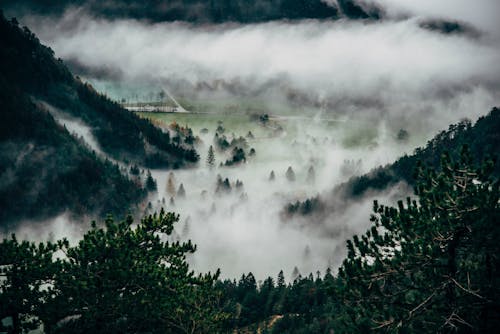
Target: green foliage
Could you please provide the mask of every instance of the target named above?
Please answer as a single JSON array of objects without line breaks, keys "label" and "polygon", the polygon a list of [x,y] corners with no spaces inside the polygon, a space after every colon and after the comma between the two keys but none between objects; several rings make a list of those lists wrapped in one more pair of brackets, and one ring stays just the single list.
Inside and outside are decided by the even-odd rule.
[{"label": "green foliage", "polygon": [[140,118],[104,95],[97,93],[90,84],[82,82],[73,76],[60,59],[55,59],[53,51],[49,48],[42,45],[32,32],[26,27],[22,29],[15,24],[6,20],[2,13],[0,17],[0,75],[5,81],[0,88],[7,86],[15,87],[15,94],[9,98],[25,94],[44,101],[81,120],[91,128],[101,147],[104,151],[117,159],[133,161],[149,167],[171,167],[175,164],[180,166],[186,163],[195,163],[199,158],[195,150],[189,146],[185,147],[171,142],[168,134],[155,127],[149,120]]},{"label": "green foliage", "polygon": [[157,190],[157,184],[155,180],[152,176],[150,171],[148,169],[147,175],[145,188],[150,192],[156,192]]},{"label": "green foliage", "polygon": [[299,276],[290,284],[285,284],[283,272],[278,275],[278,284],[274,286],[267,280],[256,288],[247,288],[245,276],[238,282],[224,282],[225,297],[233,312],[233,328],[261,324],[273,317],[278,320],[267,330],[273,333],[363,333],[374,331],[397,333],[494,333],[500,324],[498,317],[500,294],[499,286],[500,254],[499,238],[500,200],[499,182],[494,172],[495,166],[492,160],[486,160],[480,167],[476,167],[466,148],[456,162],[448,155],[443,155],[441,169],[435,169],[420,163],[417,167],[416,193],[419,201],[407,199],[405,205],[401,200],[396,208],[374,203],[373,226],[364,234],[347,241],[348,255],[335,278],[328,269],[323,278],[303,277]]},{"label": "green foliage", "polygon": [[[366,175],[353,177],[347,182],[337,187],[335,192],[343,193],[343,197],[359,197],[365,194],[369,189],[382,190],[400,181],[404,181],[411,185],[415,185],[414,170],[418,160],[435,168],[439,167],[441,155],[447,152],[455,159],[459,158],[460,150],[463,145],[468,145],[474,154],[474,161],[478,163],[489,156],[497,157],[500,144],[500,109],[495,107],[486,116],[482,117],[473,125],[467,119],[449,126],[448,130],[442,131],[429,141],[424,148],[416,148],[413,155],[405,155],[392,164],[384,167],[376,168]],[[500,166],[496,165],[493,174],[500,177]]]},{"label": "green foliage", "polygon": [[322,201],[319,196],[314,197],[303,201],[297,201],[293,203],[288,204],[282,214],[283,214],[285,218],[289,218],[297,214],[302,216],[306,216],[310,215],[314,213],[322,213],[326,209],[325,205]]},{"label": "green foliage", "polygon": [[[44,101],[60,109],[62,113],[68,113],[90,126],[102,149],[111,156],[137,164],[155,167],[178,167],[199,161],[195,150],[189,145],[176,145],[171,142],[168,133],[164,133],[149,121],[138,117],[97,92],[90,86],[73,77],[61,60],[54,58],[53,50],[40,44],[39,40],[25,27],[21,29],[14,20],[8,22],[2,14],[0,19],[0,141],[0,225],[14,224],[23,219],[44,219],[68,211],[76,215],[93,214],[104,216],[108,213],[117,215],[133,209],[147,195],[141,185],[123,176],[117,166],[108,161],[102,161],[83,141],[74,138],[65,128],[60,126],[40,101]],[[130,170],[133,175],[138,175],[138,166]]]},{"label": "green foliage", "polygon": [[226,160],[225,165],[226,166],[232,166],[240,164],[244,162],[246,162],[246,157],[245,153],[243,149],[238,147],[234,147],[234,148],[231,153],[232,153],[232,156],[230,160]]},{"label": "green foliage", "polygon": [[135,205],[144,198],[145,193],[140,184],[136,184],[122,175],[117,166],[109,161],[103,161],[71,135],[66,129],[58,125],[50,114],[33,103],[30,98],[4,79],[0,72],[0,102],[2,106],[0,128],[0,212],[0,226],[6,227],[24,219],[45,219],[69,210],[75,215],[92,213],[104,216],[106,213],[120,214],[124,211],[133,210]]},{"label": "green foliage", "polygon": [[[370,191],[379,191],[384,190],[402,181],[415,186],[415,167],[419,161],[434,168],[438,168],[440,164],[440,157],[447,151],[453,159],[458,159],[460,155],[460,150],[466,144],[474,154],[474,162],[478,163],[484,159],[490,157],[498,159],[498,147],[500,147],[500,109],[495,107],[486,116],[482,117],[473,125],[467,119],[449,126],[448,130],[441,132],[428,142],[424,148],[417,148],[412,155],[405,155],[393,163],[385,166],[378,167],[363,175],[351,177],[348,181],[334,187],[331,198],[321,196],[318,200],[330,206],[337,205],[347,206],[349,200],[355,200],[362,197]],[[361,160],[356,162],[346,160],[340,172],[347,174],[360,168]],[[496,164],[492,172],[495,177],[500,177],[500,164]],[[297,204],[290,203],[283,211],[287,212],[289,208],[304,206],[304,202]],[[317,213],[321,214],[321,206]]]},{"label": "green foliage", "polygon": [[[14,234],[10,239],[4,239],[0,244],[0,332],[25,333],[39,327],[40,320],[32,316],[42,311],[41,302],[50,297],[52,290],[50,286],[54,272],[59,268],[53,261],[53,255],[58,246],[51,243],[45,243],[37,244],[25,241],[19,242]],[[10,319],[11,325],[3,327],[1,319]]]},{"label": "green foliage", "polygon": [[[226,316],[219,308],[219,292],[213,286],[220,272],[213,274],[195,275],[186,262],[186,254],[192,253],[197,249],[190,241],[182,243],[168,241],[178,219],[177,214],[161,212],[157,215],[146,216],[135,228],[131,217],[119,223],[108,217],[103,228],[93,223],[92,228],[77,245],[71,246],[66,239],[57,241],[57,246],[49,244],[34,245],[26,242],[19,244],[15,237],[0,244],[1,253],[0,264],[5,271],[6,280],[2,281],[0,287],[0,317],[15,317],[18,328],[29,328],[41,321],[46,333],[201,333],[216,332]],[[65,255],[55,261],[52,256],[56,250]],[[48,289],[44,289],[43,284],[48,284]]]},{"label": "green foliage", "polygon": [[206,162],[209,167],[209,168],[213,168],[215,165],[215,157],[214,150],[212,145],[210,145],[207,156],[207,158]]},{"label": "green foliage", "polygon": [[468,151],[464,150],[459,161],[453,161],[449,155],[444,155],[440,171],[419,164],[417,174],[416,193],[419,197],[418,203],[407,198],[406,205],[400,200],[397,208],[374,204],[373,227],[361,237],[355,236],[347,242],[348,256],[339,272],[344,285],[341,289],[349,317],[342,328],[344,332],[358,331],[368,328],[391,332],[417,333],[426,332],[491,332],[500,325],[497,315],[500,304],[499,274],[500,262],[498,257],[500,230],[497,223],[500,217],[499,194],[499,182],[491,177],[495,166],[491,160],[486,160],[480,168],[474,167]]}]

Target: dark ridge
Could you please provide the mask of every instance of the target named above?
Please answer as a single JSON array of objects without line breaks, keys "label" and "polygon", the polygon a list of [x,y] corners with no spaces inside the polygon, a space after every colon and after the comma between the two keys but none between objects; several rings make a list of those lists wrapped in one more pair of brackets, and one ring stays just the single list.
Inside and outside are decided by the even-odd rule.
[{"label": "dark ridge", "polygon": [[[346,198],[358,198],[362,196],[369,190],[381,191],[401,181],[414,185],[414,169],[418,161],[435,168],[439,166],[442,155],[447,152],[454,158],[458,159],[462,146],[467,145],[474,154],[475,162],[478,163],[487,157],[498,158],[500,143],[500,108],[494,107],[486,116],[480,117],[473,126],[469,120],[464,120],[458,123],[450,125],[448,129],[442,131],[429,141],[424,148],[417,148],[412,155],[405,155],[392,164],[374,169],[366,175],[353,177],[347,182],[336,187],[333,193],[339,193]],[[500,177],[500,168],[497,163],[494,175]]]},{"label": "dark ridge", "polygon": [[17,16],[37,14],[44,15],[62,15],[68,8],[81,8],[93,16],[109,19],[120,19],[127,18],[160,22],[183,21],[197,23],[221,23],[226,22],[255,23],[279,20],[322,19],[337,19],[341,17],[346,17],[350,19],[380,19],[382,15],[382,10],[374,5],[369,5],[360,1],[350,0],[339,0],[340,10],[335,4],[320,0],[211,0],[207,1],[197,0],[179,0],[169,1],[147,0],[63,0],[59,1],[27,0],[5,0],[2,5],[10,13]]},{"label": "dark ridge", "polygon": [[465,22],[454,21],[438,19],[427,19],[419,22],[419,27],[423,29],[436,32],[447,35],[464,35],[475,39],[481,37],[481,32],[473,26]]},{"label": "dark ridge", "polygon": [[[381,192],[402,181],[413,186],[415,181],[414,177],[415,167],[419,161],[436,169],[440,164],[441,158],[444,153],[449,153],[453,159],[458,159],[463,146],[467,145],[474,154],[475,163],[480,163],[484,158],[490,157],[497,161],[500,145],[500,108],[494,107],[486,116],[480,117],[473,126],[469,120],[463,120],[456,124],[450,125],[448,129],[442,131],[427,143],[425,147],[416,149],[412,155],[405,155],[393,163],[388,165],[375,168],[365,175],[351,177],[348,181],[336,186],[330,194],[317,197],[301,202],[291,203],[284,207],[281,216],[288,217],[296,215],[305,216],[313,214],[324,215],[325,208],[344,207],[351,201],[359,200],[369,193]],[[496,163],[493,176],[500,177],[500,166]],[[315,203],[314,208],[309,205]],[[306,206],[310,210],[303,210]]]},{"label": "dark ridge", "polygon": [[369,5],[361,1],[349,0],[338,0],[337,2],[339,6],[341,12],[347,17],[354,20],[361,19],[380,20],[383,16],[383,10],[379,7],[373,4]]},{"label": "dark ridge", "polygon": [[104,95],[97,93],[90,85],[75,78],[61,60],[54,58],[54,52],[48,47],[41,45],[37,37],[26,27],[20,28],[14,18],[10,23],[3,16],[0,23],[0,61],[0,70],[7,82],[17,85],[23,92],[48,103],[73,117],[77,118],[89,126],[104,151],[115,159],[131,161],[149,167],[178,168],[198,161],[198,155],[192,146],[184,143],[180,144],[171,142],[169,134],[163,132],[154,126],[147,120],[138,117]]},{"label": "dark ridge", "polygon": [[96,155],[82,138],[77,138],[57,122],[41,101],[46,102],[72,117],[80,120],[91,128],[103,151],[118,160],[131,162],[143,166],[176,168],[196,162],[199,158],[191,145],[170,143],[170,137],[148,121],[140,118],[94,90],[91,86],[74,77],[60,59],[54,58],[54,52],[48,47],[41,45],[37,37],[26,27],[20,27],[16,19],[8,21],[1,12],[0,20],[0,228],[11,231],[17,223],[25,220],[40,221],[67,212],[81,219],[87,216],[104,216],[109,213],[119,215],[137,211],[139,205],[145,198],[147,193],[138,177],[132,179],[122,174],[119,166]]}]

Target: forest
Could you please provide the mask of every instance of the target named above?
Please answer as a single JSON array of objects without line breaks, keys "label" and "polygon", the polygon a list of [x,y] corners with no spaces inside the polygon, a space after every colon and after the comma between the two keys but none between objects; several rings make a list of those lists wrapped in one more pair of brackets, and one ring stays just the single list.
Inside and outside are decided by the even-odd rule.
[{"label": "forest", "polygon": [[[467,14],[434,15],[394,10],[384,1],[353,0],[163,1],[114,0],[4,1],[0,13],[0,334],[41,333],[222,333],[291,334],[374,333],[497,333],[500,325],[500,110],[498,106],[498,36],[486,25],[461,21]],[[136,105],[159,107],[154,111],[128,109],[127,97],[135,96]],[[99,71],[120,73],[113,79],[90,76]]]},{"label": "forest", "polygon": [[109,18],[115,18],[132,17],[138,19],[145,19],[159,22],[180,20],[184,21],[202,23],[211,22],[215,23],[226,22],[234,22],[249,23],[285,19],[295,20],[300,19],[338,19],[345,17],[352,19],[380,19],[383,14],[383,10],[372,4],[368,5],[362,1],[352,0],[341,0],[337,2],[338,5],[319,0],[280,0],[276,1],[264,0],[255,1],[245,0],[232,1],[228,0],[216,1],[212,0],[208,1],[193,0],[175,1],[170,1],[166,4],[156,0],[140,1],[135,0],[109,1],[94,1],[70,0],[60,1],[55,5],[49,1],[16,1],[6,0],[3,8],[13,7],[17,10],[36,11],[45,14],[63,13],[67,8],[82,6],[93,15]]},{"label": "forest", "polygon": [[258,333],[346,333],[373,331],[415,333],[493,333],[499,324],[499,246],[500,192],[498,178],[494,176],[495,162],[486,158],[480,165],[474,163],[468,147],[464,146],[458,160],[445,153],[438,168],[418,162],[416,166],[415,199],[400,200],[395,208],[375,201],[370,219],[372,226],[366,232],[347,241],[348,255],[336,274],[330,271],[302,276],[296,269],[292,283],[286,283],[283,271],[258,283],[252,273],[243,274],[239,280],[219,280],[219,272],[195,275],[186,262],[186,255],[197,250],[191,241],[180,242],[169,239],[179,218],[175,213],[162,211],[145,217],[135,226],[131,217],[116,222],[109,216],[101,226],[93,222],[91,228],[76,245],[70,245],[67,239],[43,243],[20,241],[13,235],[0,243],[0,265],[2,277],[0,288],[0,317],[5,330],[11,333],[21,333],[42,325],[45,333],[229,333],[233,332]]},{"label": "forest", "polygon": [[[42,45],[33,33],[26,27],[20,27],[15,19],[9,21],[2,15],[0,19],[0,100],[2,107],[2,121],[0,125],[0,171],[2,183],[0,190],[0,226],[7,230],[23,219],[41,220],[69,210],[77,217],[89,212],[97,212],[102,218],[108,213],[123,215],[136,211],[139,204],[148,195],[145,186],[120,173],[118,162],[138,163],[145,168],[164,167],[177,168],[198,162],[199,157],[191,144],[172,142],[168,132],[163,132],[150,122],[127,111],[105,96],[96,92],[91,86],[74,77],[60,59],[55,59],[51,49]],[[57,108],[61,115],[74,118],[91,128],[100,148],[106,153],[105,157],[98,154],[82,140],[75,138],[65,126],[60,124],[49,111],[47,105]]]}]

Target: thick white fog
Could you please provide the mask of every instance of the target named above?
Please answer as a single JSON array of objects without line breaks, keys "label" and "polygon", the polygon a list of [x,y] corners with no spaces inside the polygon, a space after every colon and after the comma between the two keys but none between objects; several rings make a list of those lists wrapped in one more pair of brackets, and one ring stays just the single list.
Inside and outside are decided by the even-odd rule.
[{"label": "thick white fog", "polygon": [[[491,1],[478,1],[474,11],[462,1],[408,1],[380,0],[374,1],[387,7],[388,19],[377,22],[324,21],[274,22],[259,24],[192,25],[178,22],[153,24],[129,20],[108,21],[93,18],[78,10],[69,11],[61,18],[35,16],[22,18],[21,22],[27,25],[62,58],[76,69],[98,89],[117,99],[131,99],[153,87],[157,91],[165,87],[183,101],[218,101],[210,109],[214,119],[203,124],[206,114],[198,120],[179,118],[178,123],[183,126],[187,124],[201,140],[197,147],[201,157],[200,165],[192,169],[173,171],[175,192],[183,185],[187,197],[168,194],[167,186],[170,170],[152,170],[158,184],[158,194],[150,197],[154,210],[162,206],[182,214],[176,232],[178,239],[191,238],[199,249],[189,260],[198,272],[221,268],[223,277],[237,277],[250,270],[260,279],[284,270],[288,278],[296,265],[303,274],[338,267],[345,254],[345,239],[368,228],[372,201],[376,197],[381,203],[390,203],[412,192],[405,184],[341,208],[330,208],[327,216],[283,219],[282,210],[286,204],[328,192],[354,174],[361,174],[377,166],[392,162],[402,154],[424,145],[436,132],[465,117],[474,120],[500,101],[500,37],[498,21],[491,16],[499,6]],[[228,158],[228,154],[216,151],[216,168],[209,169],[206,162],[208,148],[213,142],[217,120],[221,120],[229,138],[243,136],[250,130],[256,138],[247,138],[248,149],[255,148],[256,156],[247,158],[247,163],[234,167],[217,167]],[[239,99],[251,104],[246,110],[265,110],[284,131],[277,133],[242,114],[239,121],[229,120],[227,105],[238,103]],[[478,34],[445,34],[420,27],[420,22],[427,18],[457,20],[475,28]],[[217,174],[231,182],[231,193],[215,194]],[[397,141],[396,136],[398,129],[408,130],[409,141]],[[290,165],[297,176],[294,182],[288,181],[284,175]],[[170,114],[161,123],[165,128],[177,116]],[[315,179],[307,181],[308,169],[314,165]],[[345,168],[346,161],[360,162],[353,168]],[[235,183],[238,179],[244,183],[242,189],[236,190]],[[275,173],[275,181],[268,181],[271,171]],[[61,226],[59,217],[54,226]]]},{"label": "thick white fog", "polygon": [[[320,120],[305,122],[293,119],[280,119],[278,123],[286,129],[280,137],[269,136],[271,131],[257,123],[243,121],[235,133],[236,136],[245,136],[247,127],[256,138],[247,139],[249,146],[256,150],[255,157],[247,157],[247,163],[239,166],[208,168],[205,163],[208,147],[212,142],[216,127],[208,125],[209,132],[205,134],[200,132],[201,125],[193,127],[194,133],[200,136],[204,143],[198,147],[201,157],[201,167],[194,170],[173,170],[173,187],[177,191],[182,183],[187,197],[174,196],[174,205],[170,203],[168,188],[169,171],[154,171],[153,175],[158,181],[158,199],[153,198],[154,207],[163,206],[182,215],[177,231],[180,238],[189,238],[198,244],[199,250],[190,260],[197,270],[205,271],[220,268],[224,277],[238,277],[241,273],[251,271],[260,278],[270,275],[274,275],[282,269],[289,275],[296,265],[302,273],[325,271],[327,267],[337,268],[344,256],[345,239],[365,230],[369,224],[372,197],[338,211],[329,213],[327,218],[316,219],[314,215],[296,219],[283,219],[281,215],[286,204],[332,190],[333,186],[355,173],[365,172],[374,166],[392,161],[412,144],[400,144],[380,128],[372,144],[346,149],[342,143],[358,125],[340,122],[327,128]],[[217,175],[229,179],[232,188],[230,193],[216,193]],[[395,195],[403,196],[409,191],[404,187],[399,186],[385,194],[376,196],[392,202]],[[362,162],[358,170],[342,168],[346,160],[358,161],[360,158]],[[216,150],[216,165],[224,161],[230,156]],[[295,181],[289,181],[285,174],[289,165],[295,171]],[[308,180],[308,169],[314,165],[315,177]],[[238,190],[235,185],[237,180],[243,181],[243,187]],[[231,125],[223,124],[230,137]],[[268,180],[272,170],[275,174],[275,181]]]},{"label": "thick white fog", "polygon": [[[336,21],[273,22],[265,24],[200,26],[177,23],[150,24],[128,20],[108,21],[86,17],[84,13],[70,11],[64,17],[56,19],[33,17],[24,19],[46,43],[51,46],[61,58],[116,81],[130,83],[166,82],[175,95],[201,95],[213,98],[221,95],[256,96],[271,104],[276,102],[310,105],[328,105],[327,112],[355,117],[367,116],[386,117],[392,121],[436,131],[463,117],[474,118],[483,113],[498,100],[500,48],[497,31],[480,29],[484,33],[475,38],[460,34],[444,34],[419,28],[421,17],[413,16],[403,20],[387,20],[375,23]],[[121,96],[116,92],[107,92],[115,96]]]}]

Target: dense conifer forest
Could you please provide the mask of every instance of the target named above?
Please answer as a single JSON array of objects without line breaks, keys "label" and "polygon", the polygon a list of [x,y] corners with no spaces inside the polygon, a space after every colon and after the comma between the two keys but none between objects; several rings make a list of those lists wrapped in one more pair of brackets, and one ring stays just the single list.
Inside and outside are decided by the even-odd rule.
[{"label": "dense conifer forest", "polygon": [[[365,173],[342,174],[342,164],[301,154],[312,146],[326,157],[328,148],[340,156],[342,139],[369,143],[354,147],[361,152],[378,149],[366,129],[356,131],[354,124],[325,118],[321,109],[316,123],[335,123],[317,136],[306,133],[309,117],[244,114],[253,127],[251,132],[226,112],[199,125],[199,135],[183,123],[162,124],[157,114],[138,116],[76,76],[28,28],[0,13],[0,334],[41,333],[259,333],[317,334],[346,333],[497,333],[500,323],[500,108],[494,107],[474,123],[466,118],[440,132],[424,145],[390,163]],[[145,1],[106,1],[63,1],[51,7],[51,1],[25,1],[18,7],[10,0],[1,4],[53,16],[79,4],[95,16],[110,19],[132,18],[157,22],[180,20],[198,23],[254,23],[272,20],[343,19],[379,20],[385,12],[366,1],[279,0],[270,5],[271,1]],[[240,253],[230,255],[224,239],[234,238],[238,252],[250,232],[258,231],[253,247],[266,257],[283,249],[298,265],[287,273],[286,268],[262,279]],[[300,272],[300,259],[293,256],[309,237],[304,260],[313,262],[312,243],[337,242],[331,255],[339,262],[314,272]],[[310,227],[336,210],[354,214],[363,213],[361,204],[349,212],[351,205],[371,202],[362,231],[337,221],[337,238],[317,226]],[[210,250],[207,240],[217,244],[215,264],[236,260],[251,268],[235,278],[218,269],[199,270],[196,254]],[[326,185],[330,191],[310,197],[332,165],[346,182]],[[273,146],[275,138],[296,139],[291,145],[295,166]],[[384,192],[402,182],[414,192],[391,203]],[[66,215],[61,235],[41,236],[53,218]],[[402,128],[389,143],[406,153],[400,143],[409,140],[410,132]],[[426,29],[461,31],[459,26],[428,21]],[[269,152],[278,157],[273,169],[258,159]],[[67,119],[90,132],[86,137],[69,130]],[[272,249],[266,249],[263,239],[278,230]],[[361,168],[362,160],[343,160],[352,171]],[[277,221],[258,222],[268,212],[276,213]],[[221,234],[195,245],[211,229]],[[249,215],[257,229],[238,223]],[[202,117],[185,111],[168,117]],[[69,224],[77,221],[79,236],[72,235]],[[22,227],[29,226],[37,235],[31,239]],[[293,226],[296,217],[311,224]],[[205,138],[206,155],[198,153]],[[258,207],[246,205],[257,196]],[[321,135],[335,130],[336,138]],[[293,120],[302,126],[291,127]]]},{"label": "dense conifer forest", "polygon": [[[35,10],[41,13],[48,14],[61,13],[68,8],[83,6],[88,10],[90,14],[110,18],[119,18],[130,17],[155,21],[173,21],[178,20],[203,23],[212,22],[234,22],[249,23],[285,19],[295,20],[300,19],[339,19],[345,17],[352,19],[379,19],[383,14],[382,10],[374,5],[368,5],[355,0],[341,0],[336,3],[317,0],[286,0],[270,1],[262,0],[256,1],[244,0],[234,1],[226,0],[216,1],[212,0],[208,1],[192,0],[162,2],[154,0],[142,1],[133,0],[121,1],[70,1],[60,1],[55,5],[49,1],[23,1],[20,8],[29,11]],[[19,4],[10,0],[4,2],[5,8],[14,7],[19,8]]]},{"label": "dense conifer forest", "polygon": [[[140,118],[94,90],[91,86],[74,77],[60,59],[55,59],[51,49],[42,45],[28,28],[19,26],[15,18],[9,21],[2,15],[0,19],[0,100],[1,105],[0,140],[0,177],[1,181],[0,194],[0,223],[2,227],[27,219],[44,219],[69,210],[77,216],[94,212],[104,217],[108,212],[119,216],[134,210],[147,194],[143,186],[122,175],[116,162],[139,164],[144,167],[164,167],[177,168],[198,162],[198,156],[192,145],[172,143],[169,133],[163,132],[148,121]],[[74,138],[66,128],[57,122],[47,108],[47,104],[60,110],[61,114],[77,119],[91,129],[100,147],[114,162],[99,155],[81,139]]]}]

